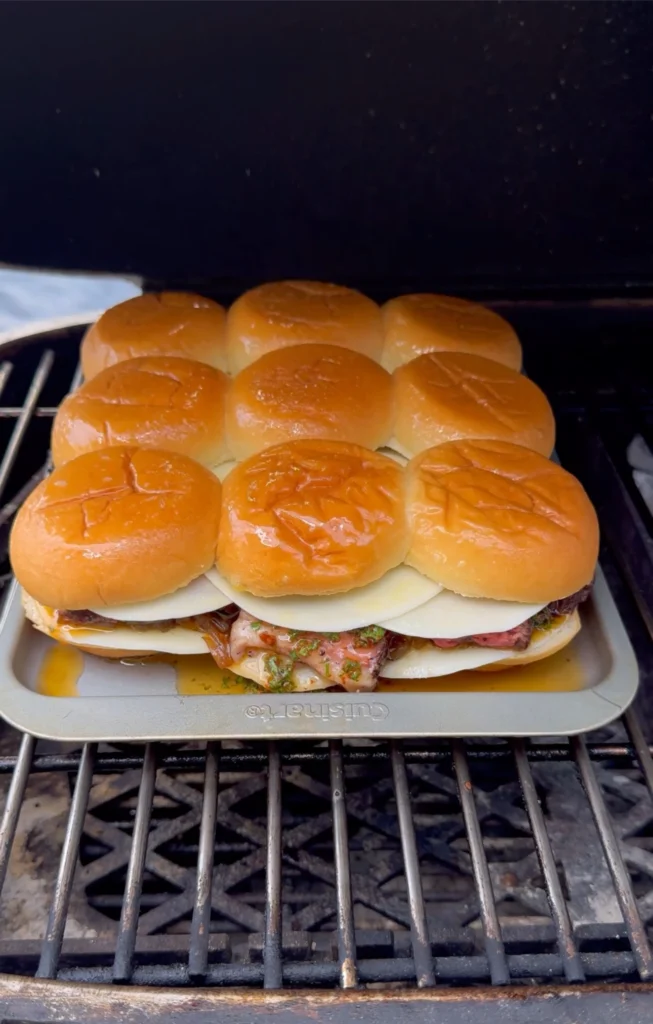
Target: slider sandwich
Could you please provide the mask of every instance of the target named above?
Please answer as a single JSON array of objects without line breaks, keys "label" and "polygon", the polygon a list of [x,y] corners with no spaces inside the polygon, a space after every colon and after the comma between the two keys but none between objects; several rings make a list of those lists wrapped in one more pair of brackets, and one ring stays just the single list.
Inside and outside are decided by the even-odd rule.
[{"label": "slider sandwich", "polygon": [[396,369],[393,375],[395,407],[394,434],[391,446],[409,457],[426,449],[451,440],[479,439],[508,441],[531,449],[549,457],[553,451],[555,439],[555,420],[548,399],[535,383],[515,370],[483,356],[461,352],[436,352],[422,355]]},{"label": "slider sandwich", "polygon": [[276,693],[338,687],[353,692],[374,690],[379,677],[405,679],[441,676],[467,669],[517,665],[549,656],[568,644],[580,629],[578,606],[588,596],[598,556],[598,526],[593,508],[577,479],[539,454],[506,442],[449,442],[421,453],[404,468],[388,457],[345,441],[301,440],[273,446],[237,465],[221,485],[212,474],[183,456],[159,451],[118,448],[83,455],[59,468],[35,490],[18,514],[11,537],[11,563],[25,593],[26,614],[38,628],[58,639],[107,656],[211,653],[218,664]]},{"label": "slider sandwich", "polygon": [[58,466],[84,452],[119,445],[160,448],[188,455],[223,476],[234,463],[278,443],[304,438],[348,441],[372,449],[389,448],[407,458],[450,439],[481,438],[508,440],[548,455],[553,450],[555,426],[550,404],[539,388],[524,376],[484,357],[460,353],[430,353],[400,367],[391,375],[366,355],[334,345],[306,344],[269,351],[232,378],[207,364],[172,356],[146,356],[123,361],[101,371],[63,401],[54,420],[51,443],[54,464]]},{"label": "slider sandwich", "polygon": [[382,365],[391,371],[421,355],[432,352],[460,352],[473,354],[494,360],[514,370],[521,370],[522,352],[519,340],[512,326],[495,312],[477,303],[454,297],[426,293],[400,296],[389,301],[382,307],[384,330],[384,343]]},{"label": "slider sandwich", "polygon": [[225,437],[225,407],[229,380],[223,372],[205,363],[173,356],[144,356],[120,362],[101,371],[64,399],[54,419],[51,440],[51,448],[54,465],[59,466],[86,452],[121,445],[164,449],[189,456],[209,468],[217,467],[230,458]]},{"label": "slider sandwich", "polygon": [[59,467],[32,492],[17,514],[10,540],[10,556],[14,573],[22,587],[25,612],[36,628],[60,641],[109,658],[146,657],[155,654],[200,654],[208,651],[204,635],[211,633],[219,637],[222,620],[219,610],[230,603],[207,578],[214,564],[221,503],[221,483],[212,473],[189,458],[176,453],[129,447],[117,447],[86,453]]},{"label": "slider sandwich", "polygon": [[226,426],[227,442],[234,459],[241,460],[267,447],[286,441],[303,438],[350,441],[372,449],[386,445],[392,436],[394,423],[394,405],[393,382],[391,375],[366,355],[330,344],[306,344],[273,350],[263,355],[240,372],[232,381],[226,401]]},{"label": "slider sandwich", "polygon": [[290,280],[263,284],[241,295],[228,310],[226,329],[227,358],[230,372],[235,374],[266,353],[281,348],[310,343],[325,343],[353,350],[379,362],[383,345],[383,332],[380,306],[356,290],[329,283]]},{"label": "slider sandwich", "polygon": [[180,292],[145,293],[108,308],[86,332],[80,350],[82,368],[85,379],[89,380],[102,370],[119,362],[141,356],[176,356],[200,361],[221,370],[226,370],[225,337],[225,312],[222,306],[210,299],[192,293]]},{"label": "slider sandwich", "polygon": [[318,689],[336,685],[352,691],[373,690],[378,676],[404,679],[442,676],[465,669],[523,664],[551,655],[569,643],[581,627],[577,607],[588,596],[598,556],[598,526],[594,510],[579,481],[555,464],[523,447],[501,442],[450,442],[416,456],[405,469],[386,457],[351,444],[322,441],[299,441],[278,445],[238,465],[225,479],[217,561],[218,585],[240,610],[230,632],[230,668],[269,690]]}]

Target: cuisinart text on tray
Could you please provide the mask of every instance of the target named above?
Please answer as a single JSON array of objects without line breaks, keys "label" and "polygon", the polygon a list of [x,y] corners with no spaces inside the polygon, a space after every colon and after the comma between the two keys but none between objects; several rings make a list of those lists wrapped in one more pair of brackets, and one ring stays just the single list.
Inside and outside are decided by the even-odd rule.
[{"label": "cuisinart text on tray", "polygon": [[301,703],[283,704],[273,709],[270,705],[250,705],[245,710],[245,716],[251,719],[257,719],[267,722],[273,719],[297,719],[302,718],[325,721],[337,719],[352,720],[363,718],[379,721],[386,719],[389,713],[389,709],[384,703],[341,703],[325,704]]}]

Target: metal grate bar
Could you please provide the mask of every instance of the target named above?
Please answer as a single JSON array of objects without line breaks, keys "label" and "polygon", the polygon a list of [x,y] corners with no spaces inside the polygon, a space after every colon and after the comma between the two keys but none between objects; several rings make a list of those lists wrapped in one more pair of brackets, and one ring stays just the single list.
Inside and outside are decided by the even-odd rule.
[{"label": "metal grate bar", "polygon": [[636,752],[637,757],[649,792],[653,798],[653,759],[649,748],[644,737],[640,724],[631,706],[627,711],[623,717],[632,744]]},{"label": "metal grate bar", "polygon": [[[13,369],[13,364],[7,361],[5,361],[0,364],[0,396]],[[18,411],[19,415],[22,410],[22,406]]]},{"label": "metal grate bar", "polygon": [[[58,407],[37,406],[33,411],[34,418],[54,418],[58,410]],[[19,417],[23,410],[23,407],[15,407],[5,406],[0,409],[0,419],[14,419]]]},{"label": "metal grate bar", "polygon": [[558,946],[564,967],[566,980],[571,983],[584,982],[584,973],[574,936],[572,924],[570,919],[555,862],[535,784],[523,741],[519,740],[514,742],[514,749],[517,771],[538,855],[543,872],[552,916],[556,930]]},{"label": "metal grate bar", "polygon": [[340,983],[342,988],[354,988],[357,984],[356,947],[351,885],[344,768],[342,753],[342,742],[338,741],[330,741],[330,776],[332,796],[333,828],[337,897],[338,933],[338,947],[340,967]]},{"label": "metal grate bar", "polygon": [[263,956],[264,968],[264,988],[269,989],[281,988],[283,984],[281,952],[282,909],[281,898],[282,881],[281,790],[281,765],[278,745],[270,742],[268,753],[268,807],[265,935]]},{"label": "metal grate bar", "polygon": [[601,841],[630,940],[640,976],[644,981],[653,978],[653,958],[643,922],[640,915],[628,872],[625,866],[610,819],[609,813],[582,737],[572,737],[570,741]]},{"label": "metal grate bar", "polygon": [[83,749],[79,770],[71,803],[70,812],[59,865],[59,869],[43,942],[37,977],[44,978],[55,978],[64,932],[73,879],[77,863],[79,847],[93,774],[93,761],[96,751],[96,744],[86,744]]},{"label": "metal grate bar", "polygon": [[508,984],[510,979],[489,870],[473,794],[473,790],[465,748],[461,741],[457,740],[452,743],[454,765],[464,820],[468,838],[474,876],[479,896],[481,917],[484,929],[486,954],[490,965],[491,979],[494,985]]},{"label": "metal grate bar", "polygon": [[142,890],[156,775],[156,752],[154,744],[146,744],[131,846],[113,968],[113,980],[117,982],[127,982],[131,978],[133,957],[135,948],[141,895]]},{"label": "metal grate bar", "polygon": [[[563,965],[559,954],[509,954],[507,960],[512,981],[523,981],[564,979]],[[439,983],[484,983],[490,979],[490,969],[486,957],[478,955],[467,957],[457,956],[438,958],[435,977]],[[363,984],[414,982],[416,968],[412,956],[392,959],[366,959],[358,961],[360,979]],[[582,965],[587,979],[632,978],[636,973],[635,960],[631,952],[617,952],[607,954],[593,953],[581,954]],[[339,965],[333,962],[299,963],[286,962],[283,966],[284,983],[298,986],[315,985],[338,985]],[[254,963],[208,965],[206,985],[233,986],[259,985],[263,978],[263,965]],[[157,965],[136,966],[132,978],[134,985],[187,986],[190,982],[185,964]],[[111,967],[65,967],[56,976],[61,980],[81,982],[111,983]]]},{"label": "metal grate bar", "polygon": [[207,971],[211,912],[211,902],[218,801],[220,743],[210,742],[207,746],[202,809],[197,868],[197,886],[191,926],[188,968],[190,978],[202,979]]},{"label": "metal grate bar", "polygon": [[[242,750],[222,750],[220,767],[225,771],[249,772],[259,770],[267,764],[267,752],[256,749]],[[632,767],[637,755],[633,746],[621,743],[587,743],[586,748],[591,759],[608,761],[626,767]],[[160,754],[158,766],[165,771],[203,771],[205,764],[205,753],[199,749]],[[35,754],[31,769],[32,773],[64,772],[77,771],[81,756],[78,752],[56,754]],[[144,759],[141,754],[106,752],[98,755],[94,769],[95,774],[108,774],[141,767]],[[280,754],[282,765],[312,765],[329,762],[329,752],[323,748],[298,749],[288,742]],[[427,765],[451,761],[451,749],[449,745],[434,744],[418,749],[404,748],[404,756],[407,763]],[[343,760],[346,765],[358,765],[383,764],[390,760],[390,753],[385,745],[363,749],[343,748]],[[465,754],[469,761],[485,763],[509,761],[514,757],[511,748],[505,742],[491,746],[481,745],[470,747]],[[530,744],[528,754],[530,762],[563,762],[569,760],[569,747],[556,744]],[[14,755],[0,756],[0,774],[12,773],[16,768],[18,758]],[[653,747],[649,745],[648,750],[653,754]]]},{"label": "metal grate bar", "polygon": [[41,357],[31,383],[23,406],[16,422],[0,465],[0,495],[5,487],[36,405],[40,394],[50,372],[54,359],[54,354],[52,350],[46,350]]},{"label": "metal grate bar", "polygon": [[2,818],[0,822],[0,893],[3,887],[10,855],[15,835],[23,799],[28,781],[35,743],[34,737],[24,734],[22,739],[14,773],[12,777]]},{"label": "metal grate bar", "polygon": [[413,819],[411,810],[408,780],[402,748],[394,740],[391,744],[391,759],[401,842],[409,904],[413,956],[418,987],[429,987],[435,985],[435,975],[431,951],[428,925],[423,897],[419,864]]}]

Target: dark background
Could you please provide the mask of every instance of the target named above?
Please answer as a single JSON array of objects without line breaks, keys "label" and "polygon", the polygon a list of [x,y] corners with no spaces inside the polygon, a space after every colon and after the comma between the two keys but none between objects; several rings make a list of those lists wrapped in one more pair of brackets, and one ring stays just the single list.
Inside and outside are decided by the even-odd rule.
[{"label": "dark background", "polygon": [[171,283],[204,279],[242,284],[267,278],[297,275],[361,284],[373,291],[417,287],[524,293],[548,289],[646,289],[653,280],[653,5],[649,3],[479,2],[113,2],[0,2],[0,261],[17,264],[134,272]]}]

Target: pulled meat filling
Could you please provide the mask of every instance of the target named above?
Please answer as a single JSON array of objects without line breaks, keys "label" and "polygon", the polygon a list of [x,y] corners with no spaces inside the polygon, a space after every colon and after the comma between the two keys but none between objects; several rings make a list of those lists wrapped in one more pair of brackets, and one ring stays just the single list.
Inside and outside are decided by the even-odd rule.
[{"label": "pulled meat filling", "polygon": [[[293,673],[297,666],[308,666],[328,684],[354,692],[373,690],[382,665],[400,651],[412,638],[400,636],[375,625],[339,633],[299,631],[276,626],[257,620],[234,604],[220,610],[177,620],[146,622],[119,622],[86,610],[56,612],[57,624],[66,626],[110,629],[115,627],[164,630],[182,626],[202,633],[212,656],[220,668],[237,668],[238,664],[263,652],[263,685],[272,690],[293,690]],[[532,617],[510,630],[450,639],[426,640],[442,650],[463,646],[474,646],[524,651],[529,647],[534,630],[546,628],[562,616],[572,614],[591,592],[590,584],[569,597],[552,602]]]},{"label": "pulled meat filling", "polygon": [[349,631],[324,633],[292,630],[262,622],[241,610],[232,628],[230,641],[232,662],[237,666],[240,661],[263,650],[268,654],[264,661],[264,669],[270,689],[291,689],[293,670],[297,664],[307,665],[331,685],[337,685],[354,692],[374,689],[379,672],[388,655],[391,633],[378,626],[371,626]]}]

